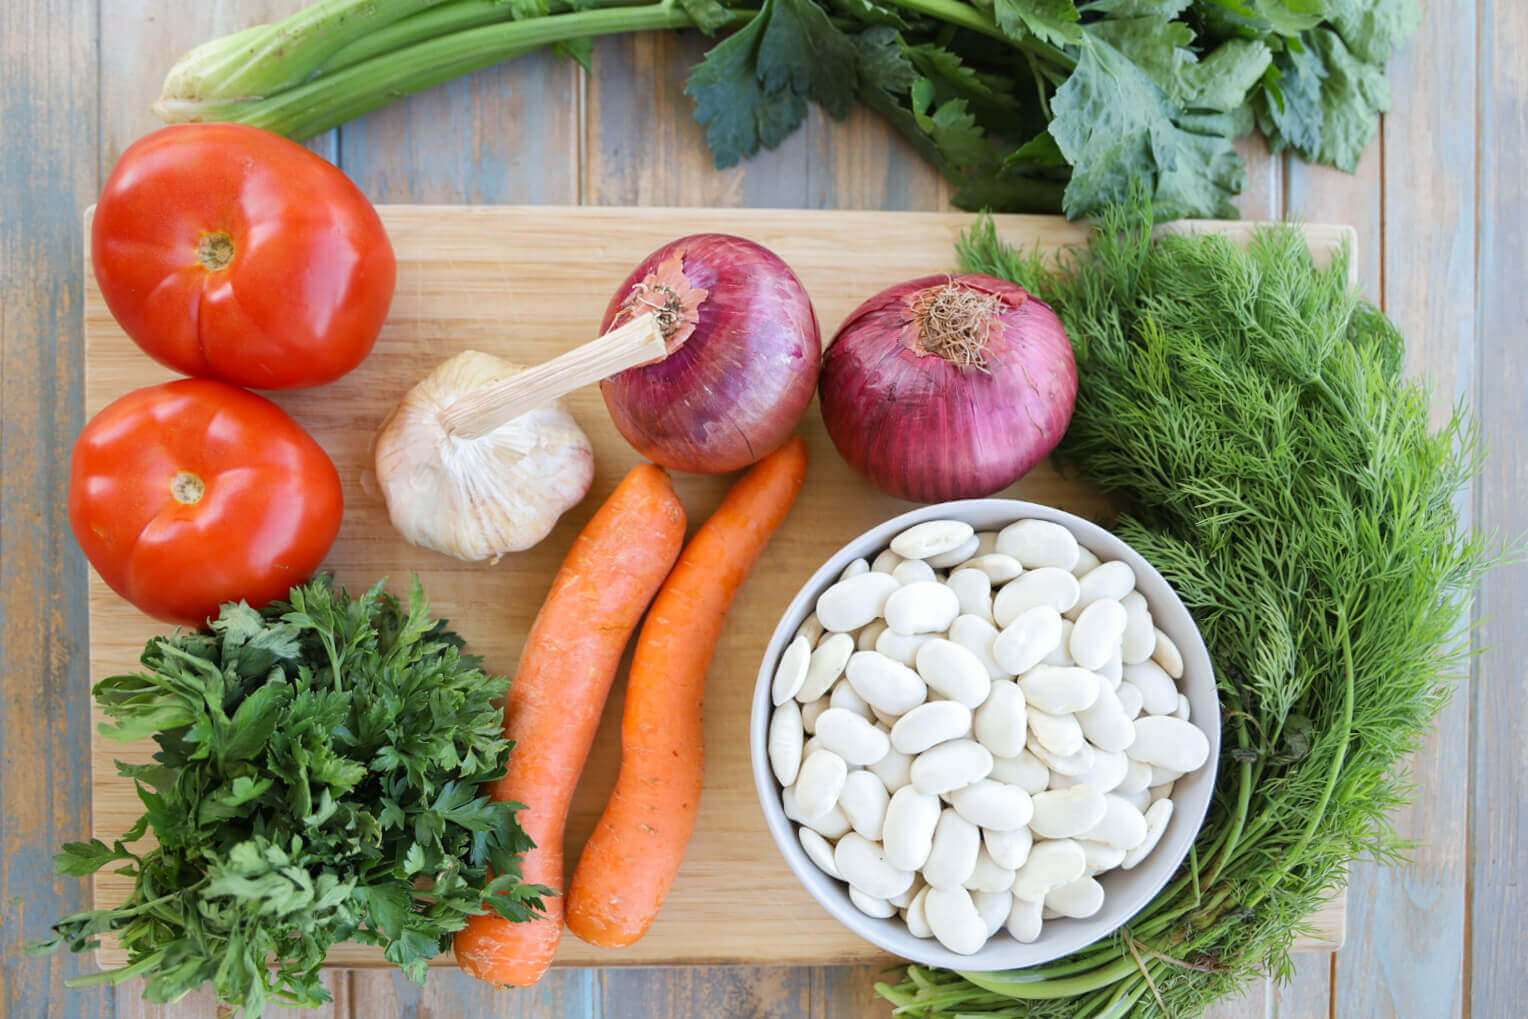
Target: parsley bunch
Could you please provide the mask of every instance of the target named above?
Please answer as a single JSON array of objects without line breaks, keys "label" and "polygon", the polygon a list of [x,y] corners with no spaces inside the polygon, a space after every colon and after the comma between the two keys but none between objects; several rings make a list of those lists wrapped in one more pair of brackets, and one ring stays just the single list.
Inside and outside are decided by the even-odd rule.
[{"label": "parsley bunch", "polygon": [[1276,151],[1289,147],[1307,159],[1353,170],[1390,101],[1383,65],[1420,23],[1415,0],[654,0],[325,0],[282,21],[213,40],[188,53],[171,71],[155,111],[170,121],[234,120],[304,139],[407,94],[544,46],[589,64],[595,36],[641,31],[694,28],[724,35],[692,72],[687,85],[719,168],[778,145],[804,122],[810,102],[841,119],[858,101],[881,113],[957,186],[956,205],[1000,211],[1063,211],[1071,217],[1089,216],[1126,197],[1133,180],[1144,180],[1159,218],[1236,216],[1231,201],[1246,181],[1233,141],[1260,127]]},{"label": "parsley bunch", "polygon": [[[504,775],[510,749],[495,702],[508,682],[485,674],[444,622],[432,619],[416,579],[407,608],[378,584],[357,600],[320,578],[291,590],[289,604],[225,606],[210,631],[153,638],[141,657],[145,672],[105,678],[93,692],[115,724],[102,730],[121,741],[152,737],[159,747],[152,764],[117,764],[136,784],[145,812],[121,840],[66,844],[55,859],[60,873],[84,876],[117,863],[136,882],[127,902],[63,918],[36,951],[94,949],[99,934],[114,933],[129,953],[126,968],[80,979],[79,984],[145,976],[147,1000],[167,1003],[208,982],[224,1000],[259,1016],[269,998],[307,1007],[329,1000],[318,970],[330,946],[347,939],[385,947],[385,956],[415,982],[485,900],[510,920],[528,920],[551,890],[520,882],[520,856],[533,845],[514,819],[520,804],[492,802],[477,792],[481,783]],[[138,854],[127,846],[152,831],[159,844]]]},{"label": "parsley bunch", "polygon": [[1013,972],[965,973],[914,966],[900,985],[878,987],[907,1016],[1191,1016],[1262,974],[1289,977],[1291,941],[1361,854],[1385,863],[1403,857],[1407,844],[1386,815],[1413,794],[1403,768],[1466,666],[1469,591],[1491,557],[1460,518],[1455,499],[1478,465],[1479,445],[1462,411],[1434,431],[1425,388],[1403,375],[1404,340],[1386,316],[1351,293],[1344,263],[1318,269],[1297,229],[1262,229],[1245,251],[1223,236],[1153,236],[1151,214],[1138,198],[1105,214],[1087,246],[1051,264],[1002,244],[988,220],[961,244],[962,268],[1015,280],[1055,306],[1076,347],[1080,386],[1075,414],[1056,455],[1114,494],[1127,511],[1114,529],[1167,577],[1195,616],[1214,663],[1225,729],[1215,797],[1189,858],[1174,879],[1121,930],[1061,960]]}]

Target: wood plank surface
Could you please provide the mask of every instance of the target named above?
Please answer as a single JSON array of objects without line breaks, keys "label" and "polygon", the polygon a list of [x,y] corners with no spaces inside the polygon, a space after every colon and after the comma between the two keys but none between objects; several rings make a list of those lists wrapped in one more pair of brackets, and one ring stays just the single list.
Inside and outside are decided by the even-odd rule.
[{"label": "wood plank surface", "polygon": [[[383,206],[380,210],[398,255],[399,279],[393,307],[377,347],[360,369],[329,387],[274,397],[308,427],[335,460],[346,488],[346,522],[326,565],[354,589],[388,575],[399,589],[408,570],[418,570],[436,605],[495,671],[511,674],[523,636],[572,535],[637,458],[613,428],[596,388],[582,390],[567,401],[596,448],[597,477],[589,497],[538,547],[492,566],[460,563],[402,543],[369,485],[371,437],[398,397],[435,363],[459,349],[478,348],[524,364],[545,360],[595,333],[602,307],[629,267],[670,236],[709,228],[744,234],[777,251],[801,275],[823,323],[839,322],[866,294],[935,266],[950,266],[955,238],[974,217],[961,213],[797,213],[763,210]],[[813,450],[812,482],[733,609],[707,686],[707,787],[700,822],[675,889],[649,935],[625,952],[598,951],[573,938],[564,939],[560,964],[785,963],[885,959],[880,952],[833,923],[826,923],[761,831],[744,734],[759,656],[783,608],[805,578],[845,540],[906,506],[871,489],[835,455],[814,410],[799,426]],[[93,413],[125,391],[171,377],[123,336],[89,277],[86,288],[86,413]],[[132,670],[145,639],[163,629],[91,577],[91,673],[104,676]],[[128,827],[142,810],[132,784],[119,774],[113,762],[147,760],[152,744],[120,745],[97,736],[92,801],[95,832],[105,837]],[[618,764],[619,695],[604,719],[570,821],[569,865],[603,807]],[[1045,467],[1033,472],[1009,492],[1096,518],[1108,509],[1095,490]],[[1080,239],[1082,229],[1055,217],[999,217],[999,228],[1015,245],[1051,248]],[[730,479],[677,475],[676,484],[696,524],[715,506]],[[1307,227],[1313,250],[1327,258],[1352,240],[1346,228]],[[347,944],[330,954],[335,965],[379,965],[379,952]],[[119,901],[129,884],[114,873],[95,876],[99,904]],[[755,903],[744,926],[734,924],[739,873],[747,873]],[[1195,223],[1186,227],[1246,235],[1247,224]],[[106,948],[102,963],[120,965],[120,954]],[[859,256],[865,244],[883,253],[871,261]]]},{"label": "wood plank surface", "polygon": [[[1408,349],[1408,369],[1433,380],[1433,420],[1441,425],[1458,401],[1472,401],[1474,381],[1475,122],[1458,111],[1471,107],[1476,89],[1473,11],[1428,3],[1418,38],[1432,42],[1408,47],[1391,65],[1394,107],[1361,167],[1360,180],[1373,174],[1380,184],[1363,195],[1346,195],[1368,223],[1378,258],[1363,260],[1369,291],[1408,337],[1428,337]],[[1459,1015],[1469,1009],[1463,972],[1465,959],[1468,795],[1423,795],[1394,815],[1399,833],[1418,842],[1405,866],[1385,868],[1364,860],[1352,867],[1350,900],[1355,922],[1367,935],[1335,958],[1336,985],[1331,1007],[1337,1015],[1387,1015],[1432,1019]],[[1462,688],[1443,711],[1409,768],[1421,789],[1468,789],[1470,694]],[[1471,520],[1472,492],[1458,501],[1462,519]],[[1425,242],[1408,223],[1427,223]],[[1330,212],[1328,199],[1312,215]]]},{"label": "wood plank surface", "polygon": [[54,878],[51,856],[62,841],[82,839],[88,830],[88,681],[83,620],[85,571],[61,509],[66,498],[68,453],[81,420],[79,253],[82,241],[76,208],[91,199],[96,186],[96,53],[94,5],[73,0],[10,0],[0,5],[0,347],[0,664],[0,942],[0,1017],[111,1016],[113,996],[103,987],[63,995],[62,982],[89,970],[88,960],[68,957],[26,958],[21,943],[46,935],[51,921],[90,904],[79,880]]},{"label": "wood plank surface", "polygon": [[[1516,0],[1484,0],[1478,21],[1479,173],[1479,238],[1474,267],[1478,291],[1476,316],[1478,408],[1489,453],[1477,490],[1476,523],[1484,531],[1518,539],[1528,534],[1528,289],[1524,279],[1528,263],[1528,196],[1524,189],[1523,157],[1528,153],[1528,65],[1522,50],[1528,39],[1528,7]],[[1519,555],[1517,562],[1493,572],[1484,580],[1477,604],[1479,645],[1487,649],[1476,663],[1471,707],[1472,741],[1467,784],[1451,773],[1440,788],[1469,790],[1467,917],[1463,981],[1471,1016],[1523,1015],[1528,987],[1528,818],[1521,777],[1528,772],[1528,744],[1523,735],[1528,705],[1528,567]]]},{"label": "wood plank surface", "polygon": [[[118,989],[63,990],[83,960],[22,960],[14,946],[81,901],[82,882],[50,879],[48,857],[59,841],[83,834],[88,806],[83,770],[88,703],[83,613],[85,571],[62,518],[62,468],[80,417],[78,214],[123,146],[156,124],[144,108],[173,56],[211,35],[296,9],[301,0],[7,0],[0,16],[0,364],[0,652],[4,657],[0,786],[0,929],[9,932],[0,969],[0,1016],[206,1016],[213,1012],[200,995],[165,1008],[141,1006],[135,982]],[[1427,25],[1391,66],[1395,108],[1357,179],[1269,156],[1251,140],[1243,215],[1290,214],[1355,223],[1367,292],[1385,298],[1409,336],[1441,324],[1456,349],[1430,348],[1425,368],[1440,375],[1438,405],[1473,393],[1491,453],[1470,507],[1478,523],[1512,535],[1528,529],[1521,493],[1528,491],[1525,407],[1523,195],[1525,8],[1504,0],[1425,5]],[[316,141],[380,200],[588,202],[941,209],[948,189],[874,118],[861,112],[839,125],[819,114],[784,148],[724,174],[713,171],[678,81],[704,43],[659,36],[603,42],[594,78],[538,57],[412,99]],[[1514,777],[1523,773],[1524,669],[1528,578],[1520,566],[1491,575],[1477,602],[1482,652],[1469,693],[1457,696],[1415,767],[1420,802],[1404,820],[1427,843],[1414,864],[1386,874],[1361,866],[1355,871],[1355,918],[1343,953],[1300,955],[1293,984],[1256,991],[1213,1012],[1218,1017],[1423,1014],[1520,1015],[1523,991],[1525,824]],[[672,1015],[704,1015],[716,1003],[768,1008],[783,971],[802,975],[809,1016],[884,1015],[873,996],[874,966],[782,970],[712,966],[687,976],[679,970],[556,970],[535,991],[494,995],[461,974],[436,972],[424,992],[385,971],[330,974],[351,1016],[600,1015],[607,1001],[643,1000]],[[1463,927],[1457,941],[1429,955],[1432,937]],[[563,104],[562,80],[577,85]],[[1397,304],[1399,285],[1416,292]]]}]

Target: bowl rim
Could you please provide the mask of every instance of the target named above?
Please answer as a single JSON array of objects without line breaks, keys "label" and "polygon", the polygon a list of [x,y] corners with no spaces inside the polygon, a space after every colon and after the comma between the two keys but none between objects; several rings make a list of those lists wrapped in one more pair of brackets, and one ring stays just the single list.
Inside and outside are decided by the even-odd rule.
[{"label": "bowl rim", "polygon": [[[756,791],[769,832],[788,866],[819,906],[851,932],[899,958],[926,965],[979,972],[1013,969],[1050,962],[1104,939],[1127,924],[1178,872],[1201,828],[1213,798],[1221,741],[1221,712],[1213,665],[1196,621],[1172,585],[1134,548],[1102,525],[1055,507],[1016,499],[988,498],[953,501],[917,507],[881,522],[845,542],[802,584],[778,621],[761,660],[750,712],[750,757]],[[999,529],[1022,519],[1044,519],[1067,526],[1083,546],[1104,559],[1125,559],[1137,574],[1137,587],[1158,585],[1168,595],[1164,621],[1155,598],[1151,605],[1154,623],[1174,640],[1186,664],[1181,688],[1192,704],[1194,722],[1208,738],[1211,749],[1206,764],[1174,786],[1172,817],[1157,846],[1139,867],[1131,871],[1113,870],[1102,882],[1125,875],[1127,888],[1110,890],[1103,909],[1092,918],[1048,920],[1040,938],[1028,945],[998,932],[973,956],[958,955],[934,940],[913,937],[899,916],[877,920],[859,911],[848,898],[847,886],[816,868],[801,846],[794,822],[785,816],[779,787],[767,757],[767,730],[773,711],[771,689],[775,664],[820,595],[849,563],[887,547],[891,537],[914,524],[937,519],[956,519],[971,523],[970,517],[1004,521],[975,525],[978,531]],[[1117,545],[1123,554],[1104,556],[1097,545]]]}]

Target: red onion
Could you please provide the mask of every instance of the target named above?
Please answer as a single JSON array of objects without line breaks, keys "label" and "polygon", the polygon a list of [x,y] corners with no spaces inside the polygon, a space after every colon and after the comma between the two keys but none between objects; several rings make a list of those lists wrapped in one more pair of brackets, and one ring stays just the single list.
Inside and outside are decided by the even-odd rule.
[{"label": "red onion", "polygon": [[1057,445],[1071,418],[1079,382],[1071,343],[1053,309],[1015,284],[984,275],[922,277],[894,286],[865,302],[847,318],[824,355],[820,391],[824,424],[842,456],[877,487],[903,499],[926,502],[987,496],[1004,488],[1029,471]]},{"label": "red onion", "polygon": [[603,331],[646,311],[656,310],[668,342],[669,355],[659,361],[629,369],[601,382],[607,407],[619,431],[638,451],[660,465],[697,473],[718,473],[746,467],[774,450],[790,435],[812,398],[821,364],[821,336],[808,295],[797,277],[778,256],[750,240],[723,234],[699,234],[675,240],[647,256],[618,289],[606,311]]}]

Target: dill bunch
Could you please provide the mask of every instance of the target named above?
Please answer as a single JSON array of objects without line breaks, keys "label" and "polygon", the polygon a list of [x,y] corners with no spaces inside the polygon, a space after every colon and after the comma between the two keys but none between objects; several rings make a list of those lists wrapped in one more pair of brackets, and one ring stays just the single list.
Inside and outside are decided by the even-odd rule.
[{"label": "dill bunch", "polygon": [[1290,945],[1311,912],[1340,886],[1354,857],[1396,861],[1407,849],[1386,816],[1411,793],[1397,765],[1415,749],[1467,662],[1464,623],[1470,589],[1488,560],[1481,542],[1463,530],[1453,501],[1479,464],[1476,437],[1463,411],[1432,432],[1425,389],[1402,375],[1404,340],[1384,314],[1350,293],[1345,263],[1317,268],[1299,231],[1289,227],[1264,228],[1244,250],[1220,235],[1153,237],[1151,210],[1139,199],[1105,214],[1090,242],[1050,264],[999,242],[990,220],[977,223],[958,247],[964,269],[1014,280],[1054,305],[1074,342],[1081,381],[1075,414],[1056,456],[1120,499],[1126,510],[1115,529],[1171,581],[1202,629],[1218,675],[1226,735],[1214,802],[1185,867],[1122,931],[1055,963],[1012,972],[966,973],[910,966],[900,986],[877,985],[901,1014],[1046,1016],[1192,1015],[1261,974],[1288,977]]}]

